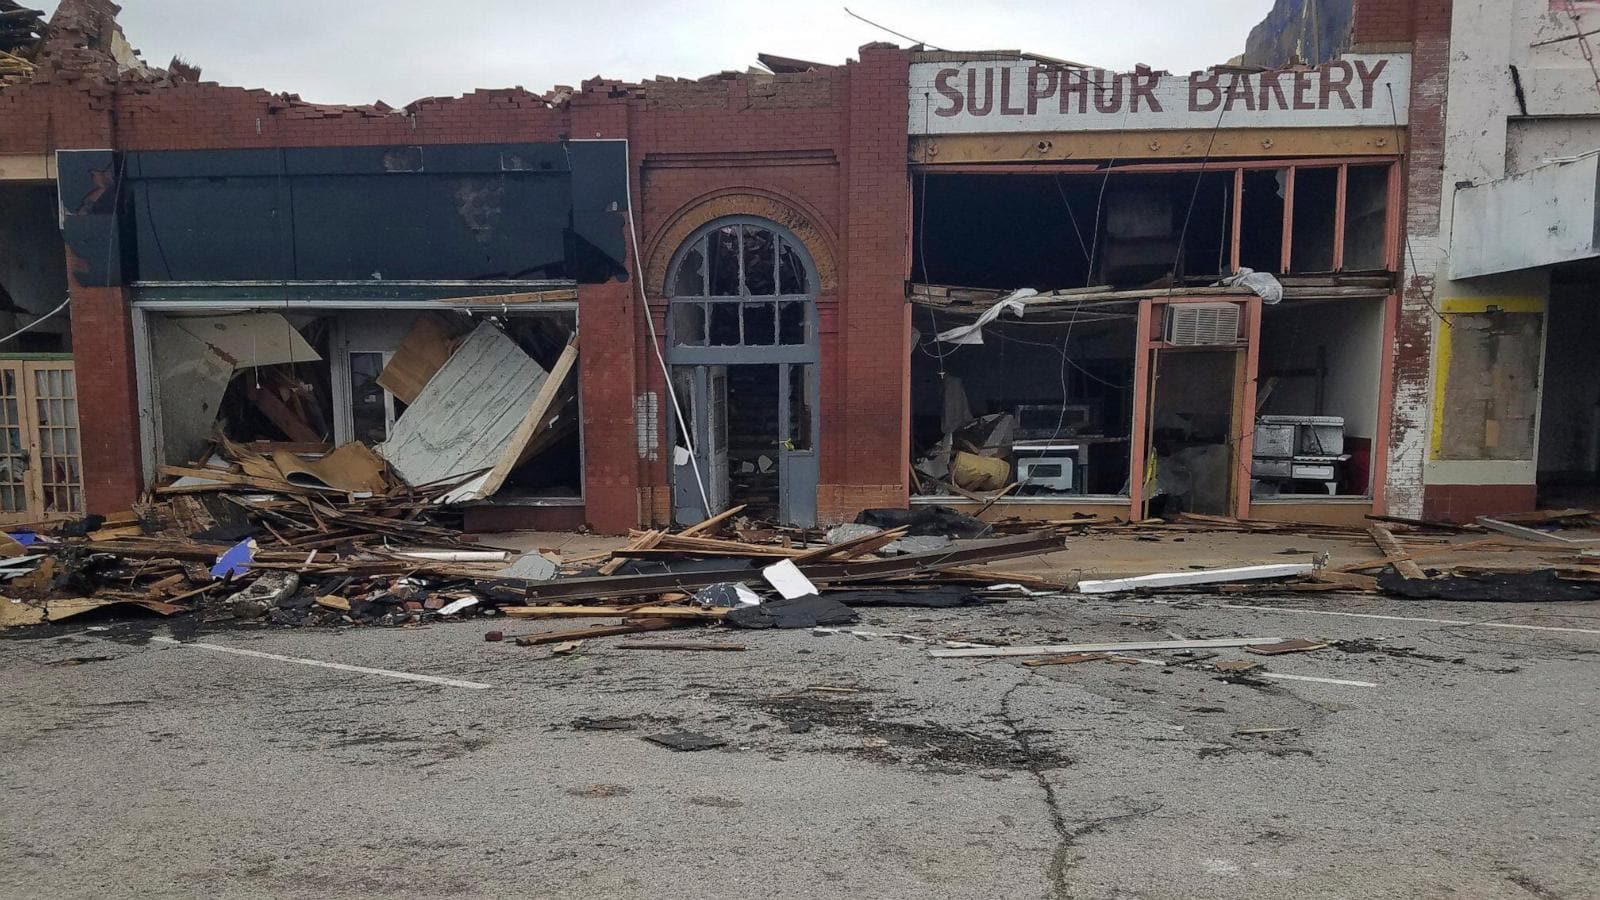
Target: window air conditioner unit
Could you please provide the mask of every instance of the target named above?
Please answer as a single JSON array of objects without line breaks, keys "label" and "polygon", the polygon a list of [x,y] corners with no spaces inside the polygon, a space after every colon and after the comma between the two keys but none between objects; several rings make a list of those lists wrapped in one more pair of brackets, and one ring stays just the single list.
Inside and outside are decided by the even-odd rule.
[{"label": "window air conditioner unit", "polygon": [[1241,315],[1241,306],[1233,303],[1176,303],[1167,305],[1164,330],[1166,343],[1181,346],[1205,346],[1234,345],[1238,343]]}]

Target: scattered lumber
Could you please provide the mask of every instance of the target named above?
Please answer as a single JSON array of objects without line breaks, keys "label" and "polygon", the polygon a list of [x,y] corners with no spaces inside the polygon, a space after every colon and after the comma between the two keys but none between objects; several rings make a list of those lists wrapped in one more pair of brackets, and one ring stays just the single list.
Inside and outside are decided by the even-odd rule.
[{"label": "scattered lumber", "polygon": [[535,646],[601,637],[619,636],[643,633],[675,627],[680,623],[674,620],[657,618],[639,620],[613,626],[607,626],[525,635],[515,638],[515,643],[520,646]]},{"label": "scattered lumber", "polygon": [[1381,524],[1369,527],[1368,532],[1374,542],[1387,557],[1392,560],[1395,570],[1402,578],[1419,579],[1427,577],[1421,568],[1411,557],[1389,529]]}]

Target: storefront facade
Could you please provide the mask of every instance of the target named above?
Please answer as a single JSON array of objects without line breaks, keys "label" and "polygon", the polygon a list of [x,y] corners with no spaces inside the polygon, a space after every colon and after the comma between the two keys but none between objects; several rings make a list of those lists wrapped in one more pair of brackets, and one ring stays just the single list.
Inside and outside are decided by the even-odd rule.
[{"label": "storefront facade", "polygon": [[[56,514],[127,509],[170,468],[187,465],[217,424],[239,439],[327,445],[382,441],[408,404],[378,377],[419,329],[453,340],[490,321],[546,369],[576,346],[563,429],[503,495],[469,506],[469,527],[628,528],[690,521],[733,505],[801,526],[850,520],[863,508],[935,502],[1026,515],[1199,513],[1338,522],[1411,507],[1404,487],[1417,425],[1399,397],[1415,384],[1402,272],[1417,175],[1405,167],[1413,121],[1412,90],[1435,70],[1413,62],[1412,23],[1364,3],[1356,18],[1357,52],[1312,70],[1109,73],[1015,53],[951,54],[869,45],[844,66],[772,60],[773,71],[627,84],[599,79],[539,96],[517,88],[420,101],[402,109],[324,105],[76,56],[43,66],[31,82],[0,88],[0,180],[55,192],[59,229],[28,225],[54,240],[71,319],[50,350],[75,354],[77,418],[92,423],[63,465],[80,479]],[[989,489],[955,484],[950,465],[961,448],[1007,467]],[[1278,291],[1216,282],[1244,267],[1273,276]],[[1035,291],[979,324],[985,311],[1022,289]],[[1008,433],[971,434],[1006,418]]]},{"label": "storefront facade", "polygon": [[[1218,71],[1186,77],[1067,68],[1024,56],[931,53],[912,58],[910,112],[914,237],[913,454],[926,456],[917,501],[985,506],[943,475],[970,422],[1002,421],[1015,435],[968,451],[1009,460],[1011,493],[997,504],[1025,515],[1106,514],[1134,518],[1174,511],[1296,520],[1353,521],[1382,510],[1400,260],[1401,163],[1408,119],[1409,58],[1406,54],[1350,55],[1311,71]],[[951,337],[995,301],[1019,289],[1037,291],[972,334]],[[1268,296],[1217,282],[1243,268],[1276,276]]]}]

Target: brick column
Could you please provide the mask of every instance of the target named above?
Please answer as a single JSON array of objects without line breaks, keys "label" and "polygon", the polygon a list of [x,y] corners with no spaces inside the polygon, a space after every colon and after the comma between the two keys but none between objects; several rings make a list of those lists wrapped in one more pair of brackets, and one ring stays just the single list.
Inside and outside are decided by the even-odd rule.
[{"label": "brick column", "polygon": [[115,287],[84,287],[69,276],[70,312],[76,376],[78,412],[86,509],[90,513],[109,514],[128,510],[142,493],[142,473],[131,311],[125,290]]},{"label": "brick column", "polygon": [[862,47],[860,62],[849,66],[848,148],[842,189],[846,207],[838,347],[841,377],[828,382],[842,387],[837,428],[825,430],[819,517],[822,522],[848,520],[864,507],[907,503],[910,426],[910,318],[903,285],[909,268],[909,222],[910,194],[907,167],[908,52],[881,45]]},{"label": "brick column", "polygon": [[1415,517],[1424,515],[1424,473],[1429,440],[1431,397],[1430,391],[1436,276],[1445,256],[1440,233],[1442,175],[1449,66],[1451,7],[1449,0],[1357,0],[1354,14],[1352,51],[1412,51],[1411,109],[1401,190],[1404,207],[1401,265],[1403,290],[1395,340],[1392,404],[1387,465],[1377,489],[1383,492],[1385,509],[1392,515]]},{"label": "brick column", "polygon": [[626,326],[636,318],[637,301],[632,297],[632,282],[613,282],[579,287],[579,384],[583,420],[585,505],[589,524],[600,533],[623,534],[639,523],[639,464],[634,416],[635,355],[648,351],[634,341],[634,330]]}]

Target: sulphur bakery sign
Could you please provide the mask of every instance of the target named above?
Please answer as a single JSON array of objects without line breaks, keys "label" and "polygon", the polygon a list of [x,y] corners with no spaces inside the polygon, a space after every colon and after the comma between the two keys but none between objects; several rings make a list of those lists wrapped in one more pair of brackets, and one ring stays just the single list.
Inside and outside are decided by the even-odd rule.
[{"label": "sulphur bakery sign", "polygon": [[910,134],[936,134],[1174,129],[1399,126],[1408,122],[1410,63],[1409,55],[1349,55],[1314,69],[1249,72],[1226,71],[1196,72],[1186,77],[1157,72],[1118,73],[1101,70],[1067,68],[1018,59],[913,63],[910,72]]}]

